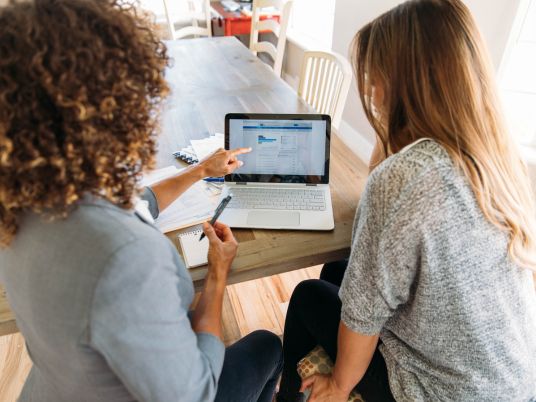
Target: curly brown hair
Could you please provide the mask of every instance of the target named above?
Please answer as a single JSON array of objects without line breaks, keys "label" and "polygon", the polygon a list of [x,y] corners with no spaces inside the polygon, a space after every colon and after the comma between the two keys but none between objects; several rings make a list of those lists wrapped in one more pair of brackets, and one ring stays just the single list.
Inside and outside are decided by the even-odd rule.
[{"label": "curly brown hair", "polygon": [[166,48],[147,19],[142,18],[132,3],[115,0],[34,0],[30,2],[12,2],[0,10],[0,246],[8,246],[16,234],[22,214],[32,212],[53,217],[65,217],[81,198],[88,194],[98,195],[123,208],[130,208],[140,173],[154,164],[159,106],[169,90],[164,78],[164,70],[168,62]]}]

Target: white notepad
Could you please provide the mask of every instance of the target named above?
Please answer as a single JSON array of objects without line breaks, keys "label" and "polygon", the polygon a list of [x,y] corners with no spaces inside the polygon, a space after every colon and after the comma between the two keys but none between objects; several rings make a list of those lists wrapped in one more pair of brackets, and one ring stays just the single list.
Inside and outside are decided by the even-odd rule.
[{"label": "white notepad", "polygon": [[207,237],[200,241],[199,238],[203,232],[202,230],[196,230],[194,231],[188,232],[178,235],[183,255],[187,268],[191,268],[207,264],[208,262],[208,254],[209,242]]}]

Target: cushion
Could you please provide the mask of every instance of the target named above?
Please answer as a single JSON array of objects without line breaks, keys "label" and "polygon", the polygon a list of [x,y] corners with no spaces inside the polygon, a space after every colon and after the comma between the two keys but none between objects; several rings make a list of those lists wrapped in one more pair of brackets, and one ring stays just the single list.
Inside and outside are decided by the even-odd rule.
[{"label": "cushion", "polygon": [[[302,379],[306,378],[314,374],[328,374],[332,373],[333,367],[334,365],[329,356],[321,346],[317,346],[298,363],[297,371]],[[365,402],[357,391],[353,390],[349,397],[348,402]]]}]

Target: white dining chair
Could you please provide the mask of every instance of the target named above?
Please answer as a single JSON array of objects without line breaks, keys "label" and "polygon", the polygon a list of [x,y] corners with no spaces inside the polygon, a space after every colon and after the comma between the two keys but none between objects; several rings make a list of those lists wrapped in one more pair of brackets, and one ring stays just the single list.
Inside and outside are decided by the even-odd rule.
[{"label": "white dining chair", "polygon": [[[181,39],[190,36],[203,36],[212,37],[211,20],[211,13],[210,0],[163,0],[166,18],[172,40]],[[199,25],[199,21],[205,21],[205,27]],[[174,17],[179,14],[183,15],[179,20]],[[182,25],[177,30],[175,25]],[[176,9],[178,5],[179,10]]]},{"label": "white dining chair", "polygon": [[298,95],[308,104],[315,109],[318,113],[330,115],[334,127],[338,130],[342,117],[342,115],[349,90],[352,80],[352,70],[349,61],[341,55],[332,52],[316,51],[306,51],[304,54],[298,90]]},{"label": "white dining chair", "polygon": [[[264,52],[269,54],[273,61],[273,69],[276,75],[280,76],[281,72],[286,42],[286,36],[292,5],[292,0],[254,0],[252,7],[251,32],[250,37],[250,49],[256,56],[258,52]],[[260,20],[262,8],[273,7],[278,10],[280,17],[279,23],[273,19]],[[265,41],[259,42],[259,32],[272,31],[278,39],[275,47],[271,42]]]}]

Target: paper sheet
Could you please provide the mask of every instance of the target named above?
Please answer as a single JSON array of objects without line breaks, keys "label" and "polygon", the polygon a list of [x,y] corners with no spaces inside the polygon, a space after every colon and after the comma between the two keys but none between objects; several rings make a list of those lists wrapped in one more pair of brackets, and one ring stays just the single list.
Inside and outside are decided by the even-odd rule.
[{"label": "paper sheet", "polygon": [[190,142],[193,149],[199,161],[200,161],[215,151],[220,148],[224,148],[224,135],[220,133],[215,133],[215,135],[199,140],[191,140]]},{"label": "paper sheet", "polygon": [[139,184],[143,187],[149,186],[158,182],[166,178],[170,177],[179,173],[184,169],[179,169],[174,166],[167,166],[169,167],[154,170],[150,172],[145,174]]},{"label": "paper sheet", "polygon": [[[156,220],[156,226],[164,233],[200,223],[210,218],[213,214],[218,202],[219,195],[210,190],[204,182],[198,182],[193,185],[175,201],[164,210],[160,214]],[[178,173],[182,170],[172,166],[156,170],[146,175],[140,182],[141,186],[148,186]]]},{"label": "paper sheet", "polygon": [[164,233],[203,222],[212,216],[217,205],[218,196],[209,196],[205,184],[197,181],[189,190],[184,193],[161,213],[157,219],[156,224]]},{"label": "paper sheet", "polygon": [[191,268],[206,264],[208,261],[208,256],[209,242],[207,237],[204,237],[203,240],[199,241],[200,235],[203,233],[201,229],[196,231],[184,233],[178,236],[181,246],[184,259],[188,268]]}]

